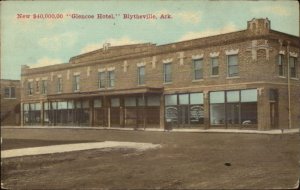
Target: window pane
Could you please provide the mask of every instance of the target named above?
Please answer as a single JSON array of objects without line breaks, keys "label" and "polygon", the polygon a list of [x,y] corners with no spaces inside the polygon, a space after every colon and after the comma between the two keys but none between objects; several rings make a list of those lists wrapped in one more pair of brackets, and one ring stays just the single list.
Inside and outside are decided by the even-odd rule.
[{"label": "window pane", "polygon": [[228,103],[227,105],[226,103],[226,108],[227,120],[227,124],[239,124],[239,116],[240,114],[239,103]]},{"label": "window pane", "polygon": [[214,75],[218,75],[219,74],[218,69],[218,58],[212,58],[211,62],[212,66],[211,67],[211,71],[212,73],[210,74]]},{"label": "window pane", "polygon": [[76,104],[76,108],[82,108],[82,106],[81,101],[76,101],[75,106]]},{"label": "window pane", "polygon": [[160,106],[160,96],[148,96],[147,99],[147,105],[150,106]]},{"label": "window pane", "polygon": [[165,95],[165,105],[177,105],[177,95]]},{"label": "window pane", "polygon": [[239,91],[228,91],[226,92],[227,96],[227,102],[239,102],[240,100],[240,96],[239,98],[240,94],[239,96]]},{"label": "window pane", "polygon": [[204,109],[203,105],[193,105],[195,106],[190,106],[190,115],[189,113],[190,119],[190,124],[203,124],[204,122]]},{"label": "window pane", "polygon": [[147,97],[142,98],[144,97],[138,97],[138,106],[144,106],[145,104],[145,98]]},{"label": "window pane", "polygon": [[238,56],[236,55],[229,55],[228,58],[228,64],[229,66],[238,65],[238,58],[237,60]]},{"label": "window pane", "polygon": [[210,121],[212,125],[223,124],[225,123],[225,108],[224,104],[213,104],[215,105],[210,105]]},{"label": "window pane", "polygon": [[41,104],[40,103],[36,103],[35,106],[35,110],[41,110]]},{"label": "window pane", "polygon": [[257,100],[257,89],[251,89],[247,90],[241,90],[241,102],[256,102]]},{"label": "window pane", "polygon": [[99,85],[98,83],[100,89],[101,88],[105,88],[105,72],[99,72],[98,76],[99,74],[98,78],[99,82]]},{"label": "window pane", "polygon": [[9,88],[5,88],[4,91],[4,96],[5,98],[9,98],[10,94],[10,89]]},{"label": "window pane", "polygon": [[73,109],[74,107],[74,102],[72,101],[68,101],[68,109]]},{"label": "window pane", "polygon": [[242,124],[257,124],[257,104],[256,102],[254,103],[242,103],[241,106],[241,120]]},{"label": "window pane", "polygon": [[119,107],[120,106],[120,102],[119,98],[111,98],[111,107]]},{"label": "window pane", "polygon": [[53,102],[51,103],[52,109],[57,109],[57,102]]},{"label": "window pane", "polygon": [[58,102],[58,109],[67,109],[67,102]]},{"label": "window pane", "polygon": [[142,85],[143,83],[144,85],[144,79],[145,71],[145,67],[138,67],[138,84]]},{"label": "window pane", "polygon": [[82,102],[82,108],[89,108],[89,101],[87,100],[83,101]]},{"label": "window pane", "polygon": [[190,104],[203,104],[203,93],[191,93],[190,96]]},{"label": "window pane", "polygon": [[30,108],[30,110],[37,110],[35,108],[35,104],[29,104]]},{"label": "window pane", "polygon": [[49,110],[49,102],[45,102],[44,105],[44,110]]},{"label": "window pane", "polygon": [[224,96],[225,92],[224,91],[221,91],[217,92],[210,92],[210,103],[224,103],[225,101]]},{"label": "window pane", "polygon": [[179,104],[182,105],[188,105],[189,103],[189,94],[180,94],[179,97]]},{"label": "window pane", "polygon": [[24,111],[29,111],[29,104],[23,104],[24,109],[23,107]]},{"label": "window pane", "polygon": [[99,99],[95,99],[94,102],[94,106],[95,108],[102,107],[102,101]]},{"label": "window pane", "polygon": [[135,106],[136,106],[136,98],[134,97],[126,97],[124,102],[126,107]]},{"label": "window pane", "polygon": [[167,63],[169,64],[164,64],[164,82],[171,82],[172,80],[172,74],[171,67],[171,63]]}]

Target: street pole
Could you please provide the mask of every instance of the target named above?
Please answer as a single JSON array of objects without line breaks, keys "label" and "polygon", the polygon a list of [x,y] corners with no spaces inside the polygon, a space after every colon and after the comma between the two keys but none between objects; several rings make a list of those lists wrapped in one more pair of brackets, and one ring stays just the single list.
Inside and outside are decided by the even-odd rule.
[{"label": "street pole", "polygon": [[290,43],[288,40],[287,49],[287,55],[288,71],[288,127],[290,128],[292,127],[291,112],[291,89],[290,85],[291,87],[290,80],[290,54],[289,56],[290,50]]}]

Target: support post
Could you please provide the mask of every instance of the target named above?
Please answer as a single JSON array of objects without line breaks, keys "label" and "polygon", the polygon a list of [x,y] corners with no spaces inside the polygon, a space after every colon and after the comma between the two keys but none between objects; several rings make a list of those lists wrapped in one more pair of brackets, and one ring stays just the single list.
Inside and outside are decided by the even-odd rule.
[{"label": "support post", "polygon": [[164,96],[165,95],[161,94],[160,101],[160,128],[163,129],[165,128],[165,117],[164,102]]}]

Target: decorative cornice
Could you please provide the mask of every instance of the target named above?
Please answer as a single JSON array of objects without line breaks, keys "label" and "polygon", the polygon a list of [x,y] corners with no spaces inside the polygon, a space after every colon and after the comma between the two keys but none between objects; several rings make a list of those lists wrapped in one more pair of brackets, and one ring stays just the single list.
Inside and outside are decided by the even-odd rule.
[{"label": "decorative cornice", "polygon": [[137,67],[141,67],[146,65],[146,62],[140,62],[142,63],[137,63]]},{"label": "decorative cornice", "polygon": [[212,52],[211,54],[210,52],[210,57],[218,57],[219,56],[219,52]]},{"label": "decorative cornice", "polygon": [[240,49],[234,49],[236,50],[232,49],[230,50],[226,50],[225,53],[227,55],[233,55],[238,54],[239,50]]},{"label": "decorative cornice", "polygon": [[292,57],[298,57],[298,54],[295,52],[289,52],[289,55]]},{"label": "decorative cornice", "polygon": [[105,72],[106,70],[106,68],[98,68],[98,72]]},{"label": "decorative cornice", "polygon": [[205,54],[201,54],[197,55],[192,55],[192,59],[202,59],[204,55]]},{"label": "decorative cornice", "polygon": [[73,75],[80,75],[80,72],[74,72]]},{"label": "decorative cornice", "polygon": [[111,71],[115,70],[115,67],[109,67],[108,66],[107,71]]},{"label": "decorative cornice", "polygon": [[170,63],[174,60],[171,58],[167,58],[169,59],[165,59],[161,62],[166,63]]}]

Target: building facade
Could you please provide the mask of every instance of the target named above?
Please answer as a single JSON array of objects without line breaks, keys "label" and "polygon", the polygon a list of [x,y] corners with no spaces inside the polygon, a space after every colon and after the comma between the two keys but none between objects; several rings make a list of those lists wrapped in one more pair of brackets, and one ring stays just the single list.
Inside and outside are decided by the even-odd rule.
[{"label": "building facade", "polygon": [[294,128],[300,126],[300,88],[299,37],[272,30],[270,21],[266,19],[253,19],[247,23],[247,29],[235,32],[157,46],[150,43],[111,47],[107,43],[101,49],[70,58],[69,63],[37,68],[22,67],[21,81],[22,91],[22,125],[66,126],[64,125],[84,126],[151,128],[233,128],[266,130],[280,128]]},{"label": "building facade", "polygon": [[1,100],[1,126],[11,126],[20,125],[21,118],[20,117],[20,103],[21,99],[20,94],[20,80],[11,80],[1,79],[1,94],[0,92]]}]

